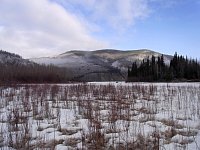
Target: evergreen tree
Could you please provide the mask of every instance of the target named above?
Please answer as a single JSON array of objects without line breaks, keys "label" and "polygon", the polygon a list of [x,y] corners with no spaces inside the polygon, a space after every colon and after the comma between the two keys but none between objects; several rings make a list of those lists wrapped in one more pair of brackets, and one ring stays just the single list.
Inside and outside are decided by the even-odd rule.
[{"label": "evergreen tree", "polygon": [[150,61],[148,57],[145,61],[144,59],[138,67],[135,61],[134,64],[133,62],[131,70],[128,71],[128,76],[129,80],[140,81],[166,81],[181,80],[179,81],[186,80],[191,80],[200,81],[200,64],[197,60],[191,59],[185,58],[182,56],[178,56],[176,52],[173,58],[170,62],[170,66],[165,65],[164,58],[164,56],[162,55],[158,57],[152,56]]}]

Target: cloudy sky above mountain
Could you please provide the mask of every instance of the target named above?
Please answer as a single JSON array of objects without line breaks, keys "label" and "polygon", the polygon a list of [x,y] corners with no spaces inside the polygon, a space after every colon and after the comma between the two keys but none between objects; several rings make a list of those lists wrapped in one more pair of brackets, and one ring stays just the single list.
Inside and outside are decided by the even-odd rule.
[{"label": "cloudy sky above mountain", "polygon": [[32,0],[0,0],[0,49],[19,54],[27,58],[31,57],[52,56],[72,49],[85,50],[91,50],[107,48],[122,49],[139,49],[146,48],[168,54],[172,54],[176,51],[181,54],[200,58],[200,28],[199,30],[200,22],[200,0],[115,0]]}]

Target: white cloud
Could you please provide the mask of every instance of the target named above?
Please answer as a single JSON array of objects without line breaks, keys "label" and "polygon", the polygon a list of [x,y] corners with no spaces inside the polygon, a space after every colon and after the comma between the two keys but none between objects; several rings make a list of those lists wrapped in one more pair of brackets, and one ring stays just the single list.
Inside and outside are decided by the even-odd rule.
[{"label": "white cloud", "polygon": [[[19,54],[26,57],[35,57],[53,55],[72,49],[80,49],[84,50],[106,48],[114,41],[107,42],[100,40],[93,36],[95,33],[99,33],[103,39],[104,33],[109,32],[110,37],[115,37],[117,32],[123,31],[127,31],[128,27],[132,27],[137,21],[148,16],[151,11],[149,7],[149,1],[162,1],[164,0],[0,0],[0,49],[2,49]],[[104,38],[109,40],[109,37]]]},{"label": "white cloud", "polygon": [[51,1],[45,0],[0,0],[0,48],[12,52],[20,54],[26,57],[34,57],[45,56],[59,53],[71,49],[96,49],[105,47],[107,44],[103,42],[96,39],[90,35],[88,26],[84,25],[89,23],[83,21],[85,20],[81,20],[58,4]]},{"label": "white cloud", "polygon": [[164,8],[170,8],[175,6],[175,5],[183,3],[187,1],[187,0],[182,1],[184,0],[149,0],[149,2],[156,3],[157,5],[157,7]]},{"label": "white cloud", "polygon": [[[132,25],[139,19],[144,18],[148,16],[150,12],[150,10],[148,6],[148,0],[67,0],[69,1],[61,0],[54,0],[60,3],[61,3],[67,7],[67,8],[71,8],[73,12],[79,12],[80,14],[80,10],[76,9],[77,8],[81,7],[86,12],[87,18],[89,14],[91,20],[95,22],[108,23],[112,28],[120,30],[120,28],[124,28],[128,27]],[[73,9],[73,7],[74,5],[78,6]]]}]

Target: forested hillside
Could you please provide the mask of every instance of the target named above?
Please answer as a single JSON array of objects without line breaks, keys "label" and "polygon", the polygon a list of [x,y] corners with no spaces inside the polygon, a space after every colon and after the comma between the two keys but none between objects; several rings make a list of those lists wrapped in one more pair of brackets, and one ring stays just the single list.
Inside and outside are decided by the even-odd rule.
[{"label": "forested hillside", "polygon": [[176,52],[173,58],[170,62],[170,64],[165,64],[163,57],[163,55],[157,57],[153,56],[150,58],[144,59],[141,64],[138,65],[136,62],[133,63],[131,68],[128,69],[128,81],[200,81],[200,64],[197,60],[193,59],[189,59],[182,56],[178,56]]},{"label": "forested hillside", "polygon": [[[153,55],[155,56],[155,57],[163,55],[161,53],[146,49],[134,50],[127,50],[105,49],[101,49],[103,50],[86,51],[82,51],[76,50],[72,51],[68,51],[59,55],[52,57],[35,58],[31,59],[33,61],[39,64],[52,64],[59,67],[63,67],[69,69],[67,70],[71,71],[70,76],[70,77],[75,80],[87,82],[94,81],[125,81],[127,76],[127,70],[128,66],[131,66],[133,61],[139,62]],[[167,63],[171,60],[172,56],[168,55],[164,55],[164,59]]]},{"label": "forested hillside", "polygon": [[54,65],[40,65],[27,60],[22,58],[21,56],[3,51],[1,49],[0,54],[0,83],[48,83],[53,83],[64,82],[68,81],[66,69],[53,66]]}]

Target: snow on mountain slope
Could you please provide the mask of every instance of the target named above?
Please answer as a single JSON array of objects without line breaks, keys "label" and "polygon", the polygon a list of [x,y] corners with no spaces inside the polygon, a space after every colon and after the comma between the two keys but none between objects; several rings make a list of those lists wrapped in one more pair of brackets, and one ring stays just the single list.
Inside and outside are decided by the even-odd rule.
[{"label": "snow on mountain slope", "polygon": [[[20,65],[18,64],[24,65],[33,64],[33,62],[40,64],[44,64],[48,65],[51,64],[60,67],[65,67],[70,72],[69,75],[72,80],[87,81],[108,81],[121,80],[125,80],[127,76],[127,68],[131,66],[133,62],[137,61],[139,64],[143,59],[150,58],[152,55],[157,56],[161,55],[161,54],[153,51],[144,49],[142,50],[133,50],[125,51],[109,49],[103,49],[105,50],[87,51],[69,51],[65,53],[52,57],[34,58],[29,60],[25,59],[18,55],[7,52],[0,50],[0,63],[7,64],[16,65]],[[165,63],[169,63],[172,57],[164,54]]]},{"label": "snow on mountain slope", "polygon": [[[30,59],[33,61],[40,64],[52,64],[61,67],[65,67],[69,69],[73,72],[72,76],[76,78],[81,78],[85,80],[85,76],[93,81],[93,79],[99,81],[99,79],[103,80],[102,76],[110,75],[109,81],[112,76],[118,80],[123,80],[126,78],[127,72],[127,68],[131,66],[134,61],[141,62],[142,60],[152,56],[152,55],[156,56],[156,57],[161,55],[161,54],[153,51],[144,49],[142,50],[133,50],[125,51],[109,49],[104,49],[106,50],[86,51],[70,51],[59,55],[54,57],[50,57],[40,58]],[[172,56],[164,55],[165,62],[169,62]],[[108,79],[105,78],[105,80],[109,80]]]},{"label": "snow on mountain slope", "polygon": [[33,63],[29,61],[30,60],[24,59],[20,56],[16,54],[11,53],[1,50],[0,51],[0,63],[4,64],[19,65],[19,64],[22,65],[27,65]]}]

